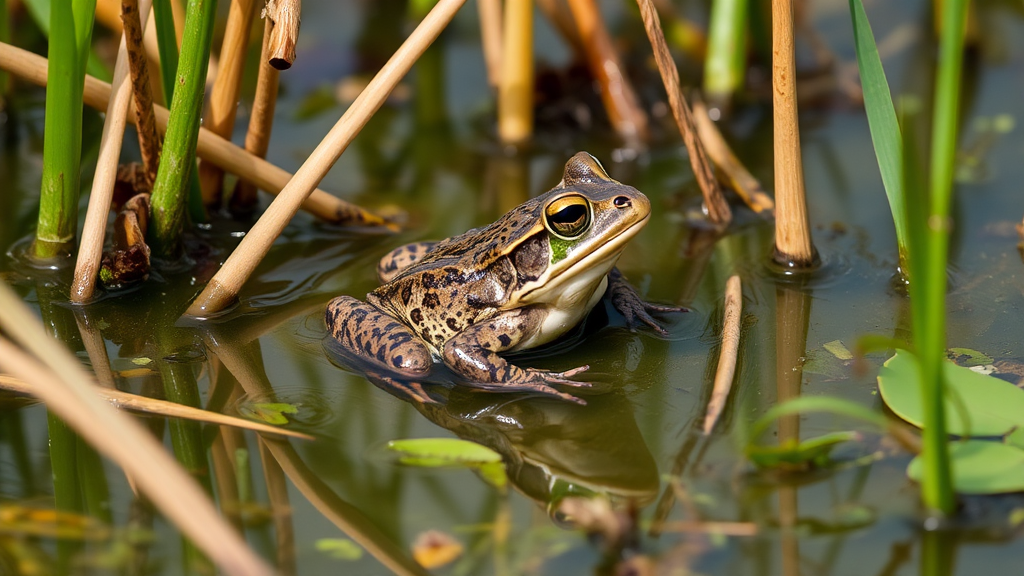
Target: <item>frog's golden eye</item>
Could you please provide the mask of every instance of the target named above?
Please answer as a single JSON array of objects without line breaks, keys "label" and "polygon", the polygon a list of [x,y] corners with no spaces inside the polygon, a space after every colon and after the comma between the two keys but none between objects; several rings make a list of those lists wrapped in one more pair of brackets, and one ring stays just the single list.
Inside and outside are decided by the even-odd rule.
[{"label": "frog's golden eye", "polygon": [[545,222],[549,230],[556,235],[568,239],[573,239],[583,234],[589,228],[591,221],[591,209],[589,201],[581,195],[568,195],[555,200],[548,205],[545,210]]}]

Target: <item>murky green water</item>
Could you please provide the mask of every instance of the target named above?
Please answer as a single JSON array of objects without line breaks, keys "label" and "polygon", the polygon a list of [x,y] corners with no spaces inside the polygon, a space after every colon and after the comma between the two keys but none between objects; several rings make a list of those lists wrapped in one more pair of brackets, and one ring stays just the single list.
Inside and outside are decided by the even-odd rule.
[{"label": "murky green water", "polygon": [[[863,112],[839,95],[825,106],[802,108],[804,162],[814,239],[825,266],[803,280],[779,276],[765,264],[772,248],[773,228],[740,207],[730,235],[712,242],[687,225],[686,213],[699,205],[686,154],[668,126],[654,148],[626,162],[610,136],[542,126],[534,147],[517,156],[506,156],[494,141],[472,4],[428,56],[442,76],[408,78],[412,99],[384,107],[329,174],[321,187],[373,208],[408,211],[408,228],[397,237],[352,235],[298,216],[246,287],[240,307],[226,318],[196,326],[176,325],[177,318],[245,228],[223,220],[196,235],[194,245],[215,246],[195,267],[163,270],[139,289],[76,310],[65,304],[69,273],[30,269],[15,256],[34,223],[41,158],[42,92],[23,86],[2,130],[0,241],[7,250],[0,272],[99,375],[130,391],[172,397],[196,377],[204,406],[235,413],[258,401],[297,404],[291,427],[316,435],[314,442],[292,441],[265,460],[252,433],[221,438],[211,429],[191,429],[211,451],[209,479],[224,504],[239,484],[251,486],[250,501],[268,506],[264,466],[286,474],[276,520],[254,513],[244,532],[250,544],[290,574],[382,574],[422,531],[436,529],[453,534],[467,550],[444,574],[587,574],[602,569],[600,547],[550,519],[546,506],[553,490],[586,489],[637,502],[641,550],[670,567],[706,574],[1017,574],[1023,549],[1007,516],[1023,502],[1015,497],[967,499],[968,522],[962,529],[932,535],[921,530],[916,487],[903,476],[910,455],[873,434],[839,449],[836,470],[789,476],[757,473],[738,450],[746,424],[778,400],[800,394],[839,396],[878,408],[874,378],[880,358],[871,358],[863,373],[834,360],[821,346],[836,339],[851,347],[864,333],[904,336],[909,322],[908,300],[893,288],[896,243]],[[649,225],[627,248],[618,265],[650,300],[691,306],[692,312],[664,317],[669,337],[628,329],[610,306],[596,309],[575,341],[526,355],[519,362],[556,370],[589,363],[598,389],[585,408],[537,397],[449,391],[444,406],[413,406],[332,363],[322,348],[324,304],[338,293],[360,297],[375,286],[375,260],[399,243],[447,237],[484,223],[557,183],[564,161],[580,148],[596,154],[615,178],[648,193],[654,208]],[[1024,46],[1019,6],[980,2],[981,46],[966,75],[962,166],[951,249],[948,341],[1006,360],[1020,360],[1024,294],[1013,223],[1022,213],[1018,182],[1024,180],[1020,130],[1002,136],[978,130],[979,121],[999,115],[1019,116]],[[374,70],[404,33],[391,3],[306,1],[298,63],[285,75],[269,159],[295,170],[343,110],[337,105],[301,121],[295,114],[311,93],[355,72]],[[0,499],[48,507],[52,501],[45,409],[12,405],[0,411]],[[456,435],[483,443],[502,453],[515,489],[505,498],[469,470],[400,467],[384,449],[388,439]],[[743,331],[735,389],[715,433],[706,438],[698,432],[717,360],[724,282],[734,272],[743,279]],[[895,90],[921,91],[922,69],[930,65],[926,5],[868,6],[879,39],[896,31],[917,36],[884,61]],[[770,113],[765,105],[743,105],[727,130],[741,158],[771,187]],[[157,536],[125,570],[129,573],[179,574],[188,558],[177,533],[158,518],[151,526]],[[854,58],[846,2],[816,2],[813,23],[846,64]],[[65,571],[84,573],[82,565],[118,548],[110,541],[62,547],[46,540],[29,541],[55,564],[64,553],[78,559]],[[118,468],[107,465],[109,510],[117,527],[139,518],[130,488]],[[681,521],[750,522],[757,535],[730,537],[679,532]],[[860,426],[828,416],[810,416],[795,424],[803,436]],[[351,538],[365,550],[358,560],[333,558],[318,541]],[[538,32],[538,51],[560,65],[569,55],[545,25]],[[619,3],[607,3],[615,27],[636,32],[637,23]],[[248,464],[234,464],[235,450],[248,447]],[[243,108],[235,141],[245,133]],[[98,119],[86,121],[98,141]]]}]

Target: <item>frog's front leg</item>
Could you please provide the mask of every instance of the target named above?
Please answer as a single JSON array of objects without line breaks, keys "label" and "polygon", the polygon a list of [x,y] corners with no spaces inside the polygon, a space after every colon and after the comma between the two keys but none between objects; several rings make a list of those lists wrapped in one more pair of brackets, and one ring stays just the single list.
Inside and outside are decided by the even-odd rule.
[{"label": "frog's front leg", "polygon": [[607,292],[611,299],[612,305],[624,316],[627,326],[634,329],[641,321],[663,335],[668,335],[667,331],[651,316],[651,312],[657,313],[676,312],[687,312],[687,308],[681,307],[663,306],[650,303],[643,300],[636,290],[625,278],[617,268],[613,268],[608,276],[609,282]]},{"label": "frog's front leg", "polygon": [[513,348],[539,330],[546,313],[542,308],[528,307],[505,312],[487,321],[475,324],[448,340],[443,347],[442,356],[446,365],[467,380],[467,384],[490,390],[501,391],[532,391],[553,395],[580,404],[587,404],[583,400],[557,390],[551,384],[558,384],[588,388],[590,383],[570,380],[569,378],[588,369],[589,365],[562,372],[553,372],[529,368],[520,368],[508,362],[497,353]]},{"label": "frog's front leg", "polygon": [[404,245],[397,248],[388,253],[379,261],[377,271],[379,281],[383,284],[389,282],[406,268],[420,259],[435,246],[438,242],[418,242]]},{"label": "frog's front leg", "polygon": [[[346,354],[371,365],[373,374],[383,381],[422,402],[434,402],[423,389],[419,382],[404,380],[428,375],[433,362],[429,349],[408,327],[371,305],[348,296],[339,296],[328,303],[325,316],[329,334]],[[392,375],[401,377],[396,379]]]}]

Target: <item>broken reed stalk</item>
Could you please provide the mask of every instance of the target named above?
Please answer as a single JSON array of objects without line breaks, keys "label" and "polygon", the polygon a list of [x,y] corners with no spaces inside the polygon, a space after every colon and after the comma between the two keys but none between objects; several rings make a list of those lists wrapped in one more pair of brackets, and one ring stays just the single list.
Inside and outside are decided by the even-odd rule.
[{"label": "broken reed stalk", "polygon": [[152,195],[153,211],[153,224],[150,235],[152,247],[162,256],[175,257],[180,248],[189,183],[189,176],[195,165],[197,140],[203,106],[204,85],[209,58],[216,13],[217,0],[189,0],[181,50],[162,157]]},{"label": "broken reed stalk", "polygon": [[724,313],[721,350],[717,367],[711,396],[709,400],[703,424],[703,432],[706,436],[711,433],[721,414],[729,395],[735,375],[740,335],[740,323],[742,311],[742,293],[740,276],[734,275],[728,279],[725,290]]},{"label": "broken reed stalk", "polygon": [[295,51],[299,34],[301,15],[301,0],[268,0],[264,17],[272,21],[274,25],[271,32],[269,50],[268,63],[278,70],[288,70],[294,62],[296,56]]},{"label": "broken reed stalk", "polygon": [[50,12],[50,38],[48,49],[50,56],[48,76],[53,79],[46,92],[42,178],[36,238],[32,245],[33,257],[44,259],[53,258],[71,251],[77,230],[77,220],[80,177],[83,81],[90,48],[95,6],[95,0],[71,0],[52,4]]},{"label": "broken reed stalk", "polygon": [[[198,156],[216,163],[226,170],[252,181],[260,188],[272,194],[278,194],[292,178],[292,174],[249,153],[227,140],[200,128],[196,152]],[[362,226],[378,226],[394,229],[393,225],[382,218],[317,188],[302,205],[303,209],[328,222],[341,225]],[[47,86],[47,59],[9,44],[0,43],[0,68],[39,86]],[[89,106],[101,110],[106,109],[111,95],[111,85],[90,76],[85,76],[84,102]],[[169,113],[165,107],[155,107],[158,130],[165,130],[169,119]],[[128,119],[134,123],[135,119],[133,112]]]},{"label": "broken reed stalk", "polygon": [[521,143],[531,137],[533,129],[533,93],[534,79],[533,56],[533,0],[510,0],[505,3],[503,42],[501,63],[502,67],[498,93],[498,131],[500,140],[507,144]]},{"label": "broken reed stalk", "polygon": [[148,27],[140,18],[140,9],[145,11],[148,17],[150,10],[150,2],[146,0],[122,0],[122,8],[125,38],[127,49],[133,97],[135,105],[136,125],[142,160],[144,165],[146,182],[151,187],[155,181],[159,163],[161,144],[156,128],[151,85],[147,59],[142,46],[143,30]]},{"label": "broken reed stalk", "polygon": [[[269,45],[271,32],[274,24],[270,18],[265,18],[263,39],[257,83],[245,141],[245,149],[257,157],[265,158],[269,145],[277,99],[280,72],[269,63]],[[247,179],[240,178],[237,182],[234,190],[229,199],[230,211],[236,215],[249,214],[255,209],[257,202],[257,187]]]},{"label": "broken reed stalk", "polygon": [[648,136],[648,121],[634,90],[625,74],[624,69],[595,0],[568,0],[576,23],[591,73],[600,86],[600,95],[612,126],[628,145],[635,147]]},{"label": "broken reed stalk", "polygon": [[[266,434],[286,436],[304,440],[313,440],[313,437],[303,433],[220,413],[194,408],[176,403],[125,392],[96,383],[94,393],[113,407],[138,413],[191,420],[204,423],[246,429]],[[27,395],[35,395],[39,386],[38,381],[34,384],[26,380],[0,373],[0,389]],[[54,378],[58,377],[47,370],[48,374]]]},{"label": "broken reed stalk", "polygon": [[125,470],[145,492],[155,506],[189,538],[203,548],[226,573],[239,576],[258,575],[270,576],[273,572],[220,517],[211,502],[190,477],[177,465],[158,441],[133,419],[116,411],[96,395],[97,388],[73,355],[46,333],[38,319],[6,285],[0,285],[0,323],[6,335],[17,341],[26,351],[0,338],[0,365],[16,378],[33,383],[32,393],[94,447]]},{"label": "broken reed stalk", "polygon": [[500,82],[501,68],[502,32],[501,0],[477,0],[478,5],[483,53],[486,66],[489,85],[494,89],[498,89]]},{"label": "broken reed stalk", "polygon": [[770,218],[774,218],[774,202],[769,195],[765,193],[760,183],[746,168],[735,155],[713,121],[709,117],[707,109],[703,103],[698,100],[693,103],[693,115],[699,138],[704,145],[708,155],[718,168],[720,176],[741,198],[755,213]]},{"label": "broken reed stalk", "polygon": [[[234,128],[241,87],[242,78],[252,22],[257,7],[255,0],[232,0],[220,52],[220,69],[214,81],[207,111],[202,123],[210,131],[229,140]],[[199,179],[204,205],[209,209],[215,211],[221,207],[224,172],[217,165],[204,161],[199,161]]]},{"label": "broken reed stalk", "polygon": [[196,318],[221,311],[235,300],[239,291],[300,207],[301,203],[306,199],[416,61],[447,25],[466,0],[440,0],[372,80],[339,120],[235,249],[221,268],[185,313]]},{"label": "broken reed stalk", "polygon": [[809,221],[807,213],[798,121],[793,23],[793,0],[772,0],[772,31],[773,57],[772,76],[773,96],[776,220],[776,238],[773,258],[776,263],[790,269],[810,268],[816,265],[817,255],[811,241]]},{"label": "broken reed stalk", "polygon": [[658,15],[651,0],[637,0],[643,22],[667,93],[670,106],[676,123],[688,151],[692,168],[702,193],[709,221],[716,226],[725,227],[731,221],[732,215],[694,126],[693,116],[684,96],[680,84],[678,70],[667,46]]},{"label": "broken reed stalk", "polygon": [[[106,117],[101,136],[100,147],[81,240],[70,295],[71,302],[84,303],[94,296],[96,280],[99,274],[107,223],[111,205],[128,111],[133,88],[129,80],[129,55],[127,45],[127,35],[122,35],[115,65],[111,96],[106,106]],[[143,10],[144,18],[149,16],[150,0],[143,0],[136,8]]]}]

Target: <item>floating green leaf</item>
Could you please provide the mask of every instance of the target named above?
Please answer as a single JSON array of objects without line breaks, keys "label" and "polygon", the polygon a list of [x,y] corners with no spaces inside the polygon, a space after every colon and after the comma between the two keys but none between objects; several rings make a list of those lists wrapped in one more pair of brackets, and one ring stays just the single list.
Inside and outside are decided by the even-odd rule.
[{"label": "floating green leaf", "polygon": [[[1009,492],[1024,491],[1024,451],[1016,447],[997,442],[973,440],[963,442],[951,443],[950,448],[950,455],[952,462],[954,487],[956,492],[963,494],[992,494]],[[923,462],[919,455],[913,459],[907,469],[907,476],[920,483],[923,472]]]},{"label": "floating green leaf", "polygon": [[[1003,380],[981,374],[949,362],[944,362],[944,374],[946,395],[945,406],[948,433],[961,436],[1003,436],[1017,427],[1024,426],[1024,391]],[[899,417],[919,427],[923,424],[922,399],[919,368],[915,356],[904,350],[898,350],[896,354],[886,362],[879,373],[878,380],[880,393],[887,406]]]},{"label": "floating green leaf", "polygon": [[982,366],[992,364],[993,358],[981,352],[967,348],[950,348],[947,353],[947,357],[958,365],[967,367],[978,366]]},{"label": "floating green leaf", "polygon": [[500,454],[482,445],[461,439],[446,438],[414,439],[396,440],[388,442],[388,449],[401,453],[400,462],[407,465],[423,467],[443,467],[458,466],[476,469],[483,479],[500,490],[505,490],[508,480]]},{"label": "floating green leaf", "polygon": [[853,360],[854,356],[840,340],[835,340],[824,344],[823,348],[829,352],[838,359],[844,361]]},{"label": "floating green leaf", "polygon": [[250,419],[263,421],[272,425],[284,425],[290,423],[285,414],[296,414],[299,406],[286,403],[255,403],[243,406],[238,409],[244,416]]},{"label": "floating green leaf", "polygon": [[860,434],[856,432],[849,431],[831,433],[821,436],[801,441],[791,440],[785,441],[778,445],[764,445],[750,444],[747,448],[747,455],[756,466],[763,468],[773,468],[781,466],[824,466],[828,464],[831,451],[837,445],[844,442],[859,440]]},{"label": "floating green leaf", "polygon": [[356,544],[352,541],[344,538],[323,538],[317,540],[315,544],[316,549],[334,559],[352,561],[359,560],[363,554],[363,550]]},{"label": "floating green leaf", "polygon": [[479,464],[501,462],[501,456],[496,452],[482,445],[461,439],[449,438],[423,438],[416,439],[393,440],[388,443],[388,449],[398,452],[409,458],[429,462],[436,462],[436,466],[467,464]]}]

